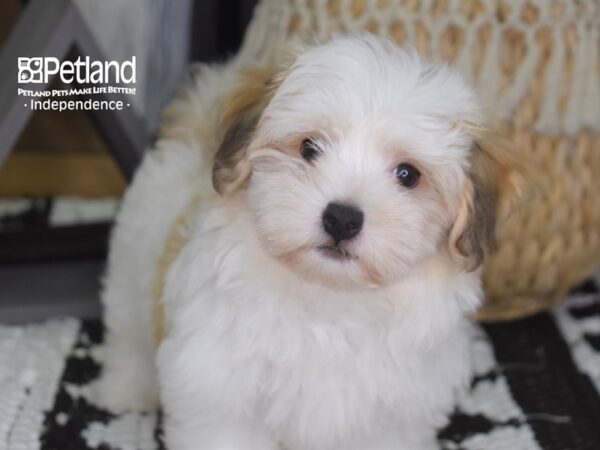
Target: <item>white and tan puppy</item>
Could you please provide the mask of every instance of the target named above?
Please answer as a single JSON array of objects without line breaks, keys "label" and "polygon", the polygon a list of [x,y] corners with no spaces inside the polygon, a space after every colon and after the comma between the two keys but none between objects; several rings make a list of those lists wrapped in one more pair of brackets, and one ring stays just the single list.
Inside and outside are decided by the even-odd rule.
[{"label": "white and tan puppy", "polygon": [[[106,371],[99,385],[101,402],[116,411],[155,408],[159,395],[165,412],[166,439],[169,450],[415,450],[436,448],[436,429],[445,424],[456,394],[469,378],[466,316],[477,308],[482,296],[479,267],[486,249],[492,246],[496,213],[513,183],[510,155],[490,144],[475,93],[455,69],[423,60],[414,50],[397,48],[390,40],[366,35],[340,38],[306,50],[282,66],[239,71],[233,66],[203,67],[167,111],[161,140],[147,155],[128,192],[113,235],[104,299],[107,330]],[[157,353],[152,329],[162,335]]]}]

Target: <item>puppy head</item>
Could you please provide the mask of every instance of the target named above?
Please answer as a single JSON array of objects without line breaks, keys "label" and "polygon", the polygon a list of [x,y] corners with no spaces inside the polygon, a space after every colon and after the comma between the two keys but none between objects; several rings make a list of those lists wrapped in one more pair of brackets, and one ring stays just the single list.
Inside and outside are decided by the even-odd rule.
[{"label": "puppy head", "polygon": [[458,73],[446,65],[436,65],[423,59],[413,50],[400,49],[388,40],[366,35],[360,37],[340,38],[302,53],[286,67],[248,74],[240,87],[225,103],[223,140],[215,159],[213,178],[216,190],[226,196],[236,193],[243,196],[264,250],[304,278],[333,287],[384,286],[399,281],[426,260],[437,254],[451,255],[457,266],[472,271],[481,263],[485,250],[493,247],[494,225],[512,160],[494,154],[498,151],[481,127],[481,114],[473,92]]}]

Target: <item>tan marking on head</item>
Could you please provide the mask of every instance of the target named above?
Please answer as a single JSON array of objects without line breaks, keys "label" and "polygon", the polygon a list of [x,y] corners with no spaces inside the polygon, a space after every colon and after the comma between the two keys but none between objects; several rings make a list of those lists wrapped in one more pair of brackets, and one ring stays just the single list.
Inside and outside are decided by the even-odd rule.
[{"label": "tan marking on head", "polygon": [[271,100],[277,89],[284,80],[300,49],[290,49],[289,57],[284,58],[284,65],[247,69],[240,74],[241,80],[237,87],[224,99],[219,121],[221,133],[220,143],[214,158],[213,175],[213,184],[216,191],[221,194],[231,193],[243,185],[249,178],[251,171],[251,165],[247,153],[248,147],[251,142],[264,110]]},{"label": "tan marking on head", "polygon": [[495,231],[497,222],[503,219],[524,195],[526,189],[533,178],[531,172],[504,140],[484,129],[468,124],[462,124],[461,128],[474,139],[473,149],[469,158],[469,166],[456,217],[449,236],[450,252],[454,258],[463,262],[467,270],[473,270],[482,264],[485,254],[494,251],[496,247]]},{"label": "tan marking on head", "polygon": [[363,284],[371,288],[378,288],[382,286],[384,282],[384,277],[377,269],[374,265],[371,265],[359,259],[359,264],[363,270],[364,276],[362,280]]},{"label": "tan marking on head", "polygon": [[295,248],[291,250],[284,251],[279,253],[278,257],[281,262],[286,265],[290,267],[294,267],[300,256],[306,253],[312,249],[312,246],[306,244]]}]

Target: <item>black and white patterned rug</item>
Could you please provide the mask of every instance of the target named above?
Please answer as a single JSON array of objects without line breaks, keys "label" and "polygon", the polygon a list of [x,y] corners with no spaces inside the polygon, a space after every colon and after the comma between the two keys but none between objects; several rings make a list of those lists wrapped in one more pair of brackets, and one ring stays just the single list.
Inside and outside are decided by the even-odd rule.
[{"label": "black and white patterned rug", "polygon": [[[487,325],[480,328],[472,343],[475,374],[469,392],[461,398],[450,425],[439,434],[440,449],[446,450],[600,450],[600,281],[589,281],[573,292],[567,300],[550,312],[512,323]],[[24,327],[0,326],[0,450],[164,450],[160,437],[160,421],[157,414],[127,414],[116,416],[95,407],[86,400],[90,384],[100,373],[102,366],[102,325],[93,321],[62,320]]]}]

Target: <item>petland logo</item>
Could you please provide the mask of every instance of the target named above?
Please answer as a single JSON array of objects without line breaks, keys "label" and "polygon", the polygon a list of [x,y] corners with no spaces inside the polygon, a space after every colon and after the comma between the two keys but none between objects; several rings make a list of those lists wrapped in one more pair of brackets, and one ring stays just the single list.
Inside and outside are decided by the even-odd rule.
[{"label": "petland logo", "polygon": [[[90,57],[80,58],[75,61],[61,61],[54,57],[18,57],[18,85],[17,92],[19,96],[25,97],[24,107],[35,111],[40,110],[53,110],[57,111],[78,110],[120,110],[131,107],[131,103],[126,96],[136,96],[136,59],[134,55],[130,60],[121,63],[114,61],[90,61]],[[57,77],[64,84],[57,89],[46,89],[52,77]],[[39,83],[43,86],[34,86]]]},{"label": "petland logo", "polygon": [[83,61],[80,57],[75,61],[61,61],[54,57],[18,57],[18,84],[35,83],[48,83],[52,76],[58,75],[63,83],[68,84],[75,82],[81,84],[104,84],[108,83],[121,84],[136,84],[136,59],[134,55],[131,60],[120,63],[115,61],[91,61],[87,56]]}]

